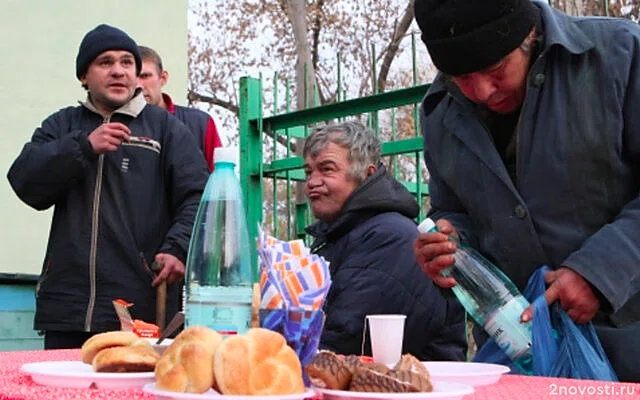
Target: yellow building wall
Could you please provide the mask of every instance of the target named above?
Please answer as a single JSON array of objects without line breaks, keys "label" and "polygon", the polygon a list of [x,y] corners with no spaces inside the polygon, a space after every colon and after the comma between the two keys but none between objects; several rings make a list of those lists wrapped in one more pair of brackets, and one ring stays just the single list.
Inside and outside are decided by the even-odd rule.
[{"label": "yellow building wall", "polygon": [[80,42],[85,33],[101,23],[114,25],[126,31],[138,43],[156,49],[162,56],[165,68],[170,72],[170,81],[165,88],[177,104],[185,104],[187,91],[187,22],[188,0],[170,0],[166,1],[148,0],[3,0],[0,5],[0,109],[0,272],[38,274],[41,268],[52,214],[51,209],[40,213],[21,202],[10,187],[6,175],[11,164],[33,132],[48,115],[87,97],[75,75],[75,59]]}]

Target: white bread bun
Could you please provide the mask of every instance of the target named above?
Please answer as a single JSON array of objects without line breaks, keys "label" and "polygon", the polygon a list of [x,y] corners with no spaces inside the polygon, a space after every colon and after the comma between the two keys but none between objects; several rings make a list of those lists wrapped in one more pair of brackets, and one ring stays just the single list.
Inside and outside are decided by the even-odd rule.
[{"label": "white bread bun", "polygon": [[156,365],[155,371],[156,385],[157,389],[175,392],[202,393],[215,386],[213,367],[214,354],[223,339],[221,335],[211,329],[200,326],[190,326],[180,333],[166,350]]},{"label": "white bread bun", "polygon": [[92,365],[95,372],[153,372],[159,357],[158,355],[148,342],[141,340],[146,346],[142,345],[122,346],[107,348],[102,350],[93,358]]},{"label": "white bread bun", "polygon": [[231,337],[222,342],[215,354],[214,361],[215,380],[221,393],[225,395],[283,395],[305,392],[300,361],[294,351],[287,345],[283,336],[276,332],[261,328],[252,328],[246,334]]},{"label": "white bread bun", "polygon": [[81,348],[81,358],[82,362],[91,365],[95,356],[102,350],[113,347],[128,346],[140,340],[140,339],[134,332],[120,331],[111,331],[97,334],[85,341]]}]

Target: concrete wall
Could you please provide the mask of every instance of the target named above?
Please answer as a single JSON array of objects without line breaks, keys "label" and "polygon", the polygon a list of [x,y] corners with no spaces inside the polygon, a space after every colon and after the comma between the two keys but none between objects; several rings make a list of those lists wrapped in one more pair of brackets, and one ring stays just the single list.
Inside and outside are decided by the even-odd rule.
[{"label": "concrete wall", "polygon": [[52,211],[39,212],[30,208],[19,200],[8,184],[6,174],[11,164],[33,132],[45,118],[62,107],[75,104],[87,96],[75,76],[75,59],[80,41],[85,33],[102,22],[117,26],[131,35],[138,43],[155,48],[162,56],[166,68],[170,73],[170,80],[166,88],[177,104],[185,104],[187,89],[187,14],[188,0],[159,1],[155,0],[61,0],[50,1],[38,0],[3,0],[0,14],[0,149],[0,272],[40,273]]}]

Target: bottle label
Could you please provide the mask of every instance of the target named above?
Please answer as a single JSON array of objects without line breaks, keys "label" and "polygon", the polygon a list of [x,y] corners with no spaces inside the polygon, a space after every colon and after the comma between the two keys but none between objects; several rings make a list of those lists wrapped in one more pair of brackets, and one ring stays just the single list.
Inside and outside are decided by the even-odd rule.
[{"label": "bottle label", "polygon": [[531,323],[520,323],[520,317],[522,313],[528,306],[528,301],[521,295],[515,297],[494,312],[486,319],[484,327],[486,331],[513,361],[530,353],[532,333],[531,328]]},{"label": "bottle label", "polygon": [[245,333],[250,328],[251,322],[252,288],[248,287],[202,287],[194,285],[190,290],[190,295],[187,299],[186,306],[186,326],[201,325],[212,329],[225,336]]}]

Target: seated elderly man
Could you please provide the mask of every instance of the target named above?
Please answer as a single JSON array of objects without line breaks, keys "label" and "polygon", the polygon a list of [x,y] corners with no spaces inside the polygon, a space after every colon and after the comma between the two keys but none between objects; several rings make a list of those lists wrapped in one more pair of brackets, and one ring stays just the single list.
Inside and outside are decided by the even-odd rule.
[{"label": "seated elderly man", "polygon": [[[348,122],[315,129],[306,140],[303,151],[305,174],[305,194],[308,198],[311,209],[318,221],[307,228],[307,232],[315,238],[311,250],[329,261],[333,283],[325,304],[326,320],[319,347],[343,354],[361,354],[365,317],[371,314],[406,314],[406,318],[403,352],[412,354],[422,360],[464,360],[467,347],[463,309],[455,299],[445,300],[416,262],[412,248],[418,233],[414,220],[419,214],[419,204],[402,184],[389,175],[381,161],[381,145],[375,134],[359,122]],[[368,340],[364,353],[371,354]]]}]

